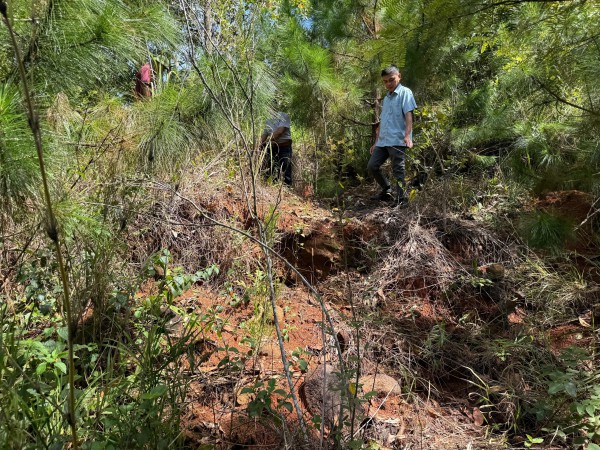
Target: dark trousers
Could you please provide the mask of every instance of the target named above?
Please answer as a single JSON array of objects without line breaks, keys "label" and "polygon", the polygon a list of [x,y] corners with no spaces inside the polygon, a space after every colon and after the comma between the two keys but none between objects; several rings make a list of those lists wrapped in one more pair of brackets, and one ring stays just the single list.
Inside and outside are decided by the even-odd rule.
[{"label": "dark trousers", "polygon": [[376,145],[367,166],[368,171],[374,178],[384,191],[390,191],[391,189],[389,182],[381,170],[381,166],[389,159],[391,160],[392,172],[396,180],[395,186],[404,192],[405,182],[405,157],[406,147],[402,146],[376,147]]},{"label": "dark trousers", "polygon": [[267,176],[272,177],[276,180],[283,174],[283,179],[284,183],[290,186],[292,185],[292,145],[290,144],[280,145],[273,142],[265,146],[266,155],[265,161],[267,169]]}]

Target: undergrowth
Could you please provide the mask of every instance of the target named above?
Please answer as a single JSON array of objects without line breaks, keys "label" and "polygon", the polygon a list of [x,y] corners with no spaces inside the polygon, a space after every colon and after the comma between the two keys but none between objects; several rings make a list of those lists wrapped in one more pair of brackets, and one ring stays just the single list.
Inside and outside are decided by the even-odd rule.
[{"label": "undergrowth", "polygon": [[[117,316],[113,316],[112,332],[99,341],[89,340],[75,346],[76,366],[76,417],[80,440],[85,448],[96,449],[150,448],[182,448],[183,442],[179,425],[181,408],[184,403],[190,380],[184,369],[191,348],[202,329],[212,325],[213,317],[191,315],[176,307],[174,300],[192,285],[201,280],[207,281],[218,272],[213,266],[189,276],[179,269],[169,269],[169,252],[164,252],[156,255],[148,266],[148,276],[154,276],[158,267],[163,269],[163,277],[158,284],[156,293],[136,303],[127,298]],[[53,304],[52,299],[38,293],[38,302],[31,302],[26,295],[3,302],[0,311],[2,327],[0,335],[0,415],[0,440],[5,448],[62,448],[69,438],[64,417],[64,400],[68,387],[66,383],[67,331],[58,315],[50,309]],[[177,340],[172,338],[168,323],[175,311],[182,319],[182,328]],[[29,279],[28,291],[40,286],[39,281]]]}]

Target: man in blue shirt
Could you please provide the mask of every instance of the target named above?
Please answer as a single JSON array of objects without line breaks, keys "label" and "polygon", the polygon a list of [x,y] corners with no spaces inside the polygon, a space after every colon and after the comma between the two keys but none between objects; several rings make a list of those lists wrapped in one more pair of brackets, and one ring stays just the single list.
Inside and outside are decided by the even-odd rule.
[{"label": "man in blue shirt", "polygon": [[367,168],[369,172],[375,179],[382,189],[381,193],[376,196],[373,200],[394,200],[394,194],[392,187],[382,172],[381,167],[389,157],[391,161],[392,171],[395,178],[395,201],[400,205],[406,204],[408,199],[405,190],[405,157],[406,149],[413,147],[412,134],[413,116],[412,112],[417,106],[411,90],[401,85],[401,73],[396,66],[390,65],[381,72],[383,82],[388,92],[383,101],[380,122],[376,132],[376,141],[370,150],[371,156]]}]

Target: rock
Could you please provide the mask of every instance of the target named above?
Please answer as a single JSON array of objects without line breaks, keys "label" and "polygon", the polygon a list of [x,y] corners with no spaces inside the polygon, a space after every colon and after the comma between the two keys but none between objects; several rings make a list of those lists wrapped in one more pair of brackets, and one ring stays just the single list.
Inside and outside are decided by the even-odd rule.
[{"label": "rock", "polygon": [[392,377],[382,373],[364,376],[359,379],[359,384],[361,384],[364,392],[376,391],[378,397],[385,397],[392,394],[401,395],[401,387],[398,381]]},{"label": "rock", "polygon": [[505,269],[503,265],[499,263],[493,263],[483,266],[479,267],[478,270],[484,274],[486,278],[492,281],[499,281],[505,278]]},{"label": "rock", "polygon": [[338,367],[328,364],[326,365],[321,365],[312,370],[305,376],[305,380],[299,388],[299,394],[302,405],[307,410],[314,416],[321,416],[325,426],[331,429],[338,423],[340,407],[342,403],[342,389],[347,393],[347,388],[342,386]]},{"label": "rock", "polygon": [[485,418],[483,414],[479,408],[475,407],[472,412],[473,420],[474,424],[478,426],[483,426],[485,422]]},{"label": "rock", "polygon": [[505,267],[501,264],[497,263],[493,263],[493,264],[488,265],[488,276],[491,280],[496,281],[502,280],[505,276]]}]

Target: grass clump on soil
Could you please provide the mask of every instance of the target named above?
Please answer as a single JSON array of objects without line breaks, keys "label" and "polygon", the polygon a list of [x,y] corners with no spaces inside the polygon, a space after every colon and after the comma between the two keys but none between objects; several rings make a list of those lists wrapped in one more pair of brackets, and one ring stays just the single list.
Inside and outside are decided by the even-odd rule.
[{"label": "grass clump on soil", "polygon": [[515,270],[515,281],[518,295],[526,308],[533,323],[546,329],[570,321],[591,308],[598,300],[598,286],[593,281],[588,279],[580,272],[565,260],[560,258],[546,262],[533,254],[522,262]]},{"label": "grass clump on soil", "polygon": [[574,239],[574,225],[573,220],[558,216],[546,211],[538,211],[527,216],[522,220],[521,231],[529,245],[538,249],[544,249],[556,252],[560,252],[564,248],[565,244]]}]

